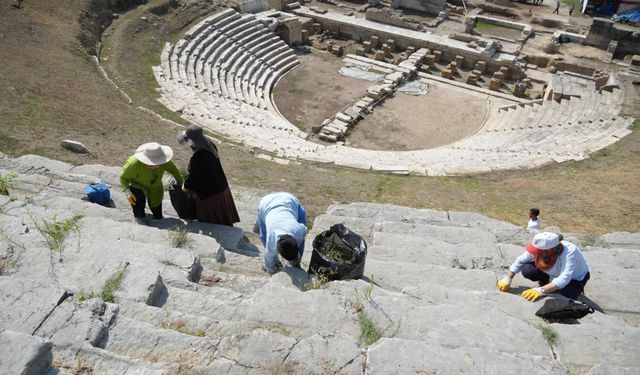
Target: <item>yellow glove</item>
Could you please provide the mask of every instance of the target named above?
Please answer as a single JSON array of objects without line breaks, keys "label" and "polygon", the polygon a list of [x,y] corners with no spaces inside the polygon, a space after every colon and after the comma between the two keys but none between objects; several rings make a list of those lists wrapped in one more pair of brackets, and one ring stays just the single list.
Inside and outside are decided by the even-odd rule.
[{"label": "yellow glove", "polygon": [[532,288],[525,291],[521,294],[526,300],[533,302],[545,295],[542,288],[538,287],[539,288]]},{"label": "yellow glove", "polygon": [[133,206],[136,205],[137,201],[137,199],[135,195],[129,191],[127,191],[128,193],[127,199],[129,203]]},{"label": "yellow glove", "polygon": [[512,279],[507,276],[505,276],[505,277],[498,281],[497,282],[497,286],[499,291],[504,292],[506,292],[510,290],[510,286]]}]

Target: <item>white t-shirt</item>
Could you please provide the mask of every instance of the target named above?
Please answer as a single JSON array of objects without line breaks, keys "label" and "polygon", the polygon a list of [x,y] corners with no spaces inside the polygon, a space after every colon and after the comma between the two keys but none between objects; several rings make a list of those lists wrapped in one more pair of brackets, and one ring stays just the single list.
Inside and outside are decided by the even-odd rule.
[{"label": "white t-shirt", "polygon": [[527,229],[540,229],[540,227],[541,223],[539,218],[535,218],[537,219],[529,219],[527,227]]}]

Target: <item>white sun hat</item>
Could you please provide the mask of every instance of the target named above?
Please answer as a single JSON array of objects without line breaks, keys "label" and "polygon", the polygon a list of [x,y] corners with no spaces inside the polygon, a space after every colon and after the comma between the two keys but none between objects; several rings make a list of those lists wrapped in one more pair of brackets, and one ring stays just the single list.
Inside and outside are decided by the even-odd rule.
[{"label": "white sun hat", "polygon": [[166,163],[172,159],[173,154],[173,150],[169,146],[161,145],[155,142],[151,142],[149,143],[145,143],[138,147],[135,153],[135,157],[144,164],[154,166],[160,165]]}]

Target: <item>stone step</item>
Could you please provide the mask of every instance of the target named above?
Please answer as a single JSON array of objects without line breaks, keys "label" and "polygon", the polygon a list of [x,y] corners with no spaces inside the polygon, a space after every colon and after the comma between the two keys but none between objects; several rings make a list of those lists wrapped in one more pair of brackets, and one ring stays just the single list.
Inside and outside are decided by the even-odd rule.
[{"label": "stone step", "polygon": [[123,374],[132,375],[136,374],[163,375],[169,375],[179,373],[180,369],[180,364],[174,363],[156,363],[140,359],[115,354],[103,349],[89,346],[74,346],[63,348],[55,348],[53,364],[57,367],[55,374],[71,374],[86,373],[90,371],[94,374]]},{"label": "stone step", "polygon": [[213,338],[193,336],[181,333],[172,329],[157,328],[149,324],[127,318],[123,316],[119,316],[109,329],[109,337],[104,349],[117,355],[136,358],[155,363],[178,363],[182,365],[197,365],[213,361],[217,357],[216,350],[219,341]]},{"label": "stone step", "polygon": [[512,353],[495,350],[469,346],[451,347],[434,342],[427,342],[420,340],[409,340],[397,338],[383,338],[375,345],[369,349],[367,367],[371,373],[417,373],[421,372],[430,373],[519,373],[524,371],[533,374],[564,374],[568,370],[547,355],[540,355],[520,353]]}]

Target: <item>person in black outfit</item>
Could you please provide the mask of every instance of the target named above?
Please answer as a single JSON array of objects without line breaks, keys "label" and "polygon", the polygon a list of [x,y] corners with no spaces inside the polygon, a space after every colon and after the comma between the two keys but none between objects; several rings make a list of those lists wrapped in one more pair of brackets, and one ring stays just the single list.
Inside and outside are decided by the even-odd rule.
[{"label": "person in black outfit", "polygon": [[196,205],[196,216],[199,221],[231,226],[240,220],[229,186],[220,161],[218,149],[212,141],[204,136],[202,127],[195,125],[191,125],[177,134],[177,139],[180,144],[191,147],[193,154],[189,162],[187,175],[183,185],[183,191],[193,190],[199,198]]}]

